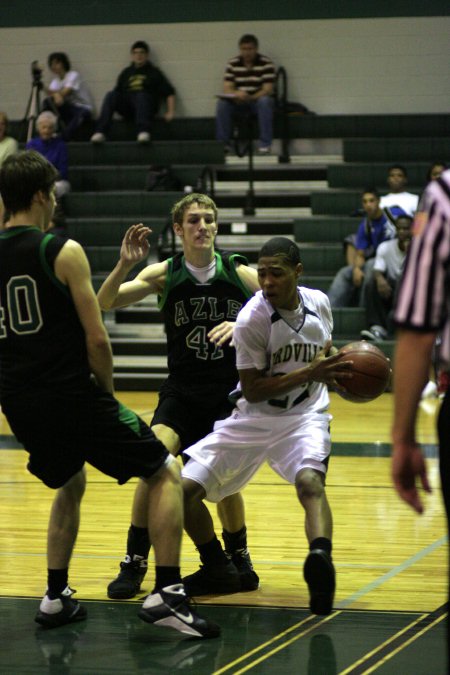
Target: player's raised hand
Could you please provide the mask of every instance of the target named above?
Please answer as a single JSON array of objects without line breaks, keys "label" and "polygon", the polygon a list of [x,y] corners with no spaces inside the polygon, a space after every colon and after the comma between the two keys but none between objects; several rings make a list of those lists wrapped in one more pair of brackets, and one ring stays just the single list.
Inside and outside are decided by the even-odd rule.
[{"label": "player's raised hand", "polygon": [[423,504],[418,492],[416,479],[419,478],[422,487],[426,492],[431,492],[431,488],[428,479],[425,461],[420,446],[416,443],[394,442],[393,446],[392,463],[392,476],[395,487],[400,497],[418,513],[422,513],[424,509]]},{"label": "player's raised hand", "polygon": [[229,342],[232,344],[233,333],[235,322],[224,321],[213,328],[208,334],[208,339],[219,346],[221,346]]},{"label": "player's raised hand", "polygon": [[150,246],[147,238],[151,232],[151,229],[140,223],[131,226],[126,232],[122,241],[120,256],[123,261],[135,264],[147,258],[150,248]]}]

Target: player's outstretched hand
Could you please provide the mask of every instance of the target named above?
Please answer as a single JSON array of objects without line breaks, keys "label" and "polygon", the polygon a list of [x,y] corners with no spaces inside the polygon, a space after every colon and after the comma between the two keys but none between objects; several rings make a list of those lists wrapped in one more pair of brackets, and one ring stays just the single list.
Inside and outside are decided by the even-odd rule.
[{"label": "player's outstretched hand", "polygon": [[345,388],[336,379],[338,376],[340,380],[347,379],[351,379],[353,376],[351,372],[353,361],[349,359],[343,359],[342,354],[338,353],[332,345],[332,341],[328,340],[323,348],[315,357],[310,365],[312,372],[312,380],[324,383],[336,389],[345,391]]},{"label": "player's outstretched hand", "polygon": [[419,478],[422,488],[427,492],[431,492],[431,488],[428,479],[425,461],[420,446],[416,443],[395,442],[393,445],[392,466],[392,476],[395,487],[400,497],[418,513],[422,513],[424,508],[417,489],[416,478]]},{"label": "player's outstretched hand", "polygon": [[233,333],[235,322],[224,321],[220,324],[214,327],[208,334],[208,339],[219,346],[221,346],[229,342],[232,344]]},{"label": "player's outstretched hand", "polygon": [[150,248],[150,246],[147,238],[151,232],[151,229],[140,223],[131,226],[126,232],[123,239],[120,252],[121,259],[126,262],[135,264],[147,258]]}]

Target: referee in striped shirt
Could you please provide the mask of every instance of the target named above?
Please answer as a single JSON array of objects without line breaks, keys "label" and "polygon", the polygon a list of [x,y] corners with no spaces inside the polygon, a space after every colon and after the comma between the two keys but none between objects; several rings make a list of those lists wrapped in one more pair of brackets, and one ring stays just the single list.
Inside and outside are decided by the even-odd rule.
[{"label": "referee in striped shirt", "polygon": [[[433,347],[438,333],[441,337],[440,358],[445,369],[450,368],[450,171],[446,170],[438,179],[428,184],[418,208],[413,227],[413,235],[400,288],[394,317],[399,330],[395,356],[394,383],[395,410],[392,434],[393,448],[392,474],[396,489],[402,499],[419,513],[423,513],[423,505],[416,486],[416,477],[427,492],[431,490],[421,449],[416,440],[415,427],[417,412],[422,390],[427,381]],[[450,521],[450,390],[447,390],[438,418],[438,430],[440,453],[440,472],[448,525]],[[447,628],[447,647],[450,651],[449,633]]]}]

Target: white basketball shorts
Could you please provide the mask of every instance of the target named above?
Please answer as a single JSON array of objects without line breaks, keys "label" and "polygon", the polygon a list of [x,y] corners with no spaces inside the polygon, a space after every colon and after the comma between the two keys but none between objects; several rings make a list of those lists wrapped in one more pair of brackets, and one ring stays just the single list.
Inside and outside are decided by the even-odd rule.
[{"label": "white basketball shorts", "polygon": [[310,468],[326,474],[326,460],[330,454],[331,446],[329,426],[332,416],[326,413],[309,413],[302,415],[285,416],[245,417],[238,411],[234,411],[230,417],[215,423],[213,431],[203,439],[185,450],[190,459],[182,470],[182,476],[193,480],[204,487],[208,501],[216,502],[241,490],[250,480],[261,465],[267,461],[273,470],[289,483],[294,484],[296,476],[301,469]]}]

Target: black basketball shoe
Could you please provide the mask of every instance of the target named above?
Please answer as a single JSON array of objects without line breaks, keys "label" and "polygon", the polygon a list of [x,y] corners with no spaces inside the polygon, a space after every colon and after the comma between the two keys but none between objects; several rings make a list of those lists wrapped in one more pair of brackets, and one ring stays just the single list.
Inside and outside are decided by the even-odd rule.
[{"label": "black basketball shoe", "polygon": [[175,584],[156,591],[147,596],[138,614],[141,619],[149,623],[162,627],[171,628],[192,637],[205,638],[214,638],[220,636],[220,627],[212,621],[202,617],[195,612],[190,604],[183,585]]},{"label": "black basketball shoe", "polygon": [[252,591],[257,589],[259,585],[259,578],[254,569],[248,549],[239,549],[232,553],[231,555],[227,553],[227,556],[230,557],[239,573],[241,586],[241,591]]},{"label": "black basketball shoe", "polygon": [[241,580],[239,572],[235,565],[232,561],[228,561],[226,564],[216,565],[207,564],[201,565],[198,571],[183,578],[182,581],[189,596],[198,596],[212,594],[224,594],[233,593],[241,591]]},{"label": "black basketball shoe", "polygon": [[134,555],[132,560],[127,554],[125,560],[120,563],[120,571],[117,577],[107,586],[107,594],[110,599],[130,599],[136,596],[140,589],[143,580],[147,571],[148,564],[146,560],[140,556]]},{"label": "black basketball shoe", "polygon": [[312,549],[305,560],[303,573],[305,580],[308,584],[310,596],[310,608],[312,613],[319,615],[326,615],[330,614],[332,610],[335,588],[335,572],[331,557],[327,552],[321,549]]},{"label": "black basketball shoe", "polygon": [[35,621],[46,628],[55,628],[70,623],[85,620],[87,616],[87,610],[71,597],[76,591],[67,586],[61,594],[55,599],[50,599],[46,594],[42,600],[38,611],[35,617]]}]

